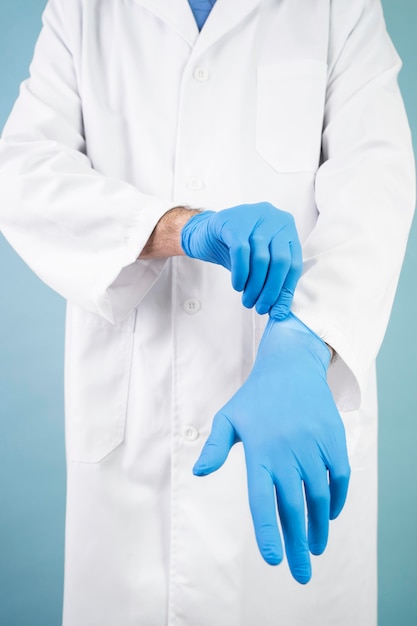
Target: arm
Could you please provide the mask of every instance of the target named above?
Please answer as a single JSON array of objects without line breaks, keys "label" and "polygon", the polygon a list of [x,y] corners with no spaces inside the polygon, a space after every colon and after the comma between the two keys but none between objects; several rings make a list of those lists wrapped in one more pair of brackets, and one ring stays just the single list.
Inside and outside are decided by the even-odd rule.
[{"label": "arm", "polygon": [[332,2],[332,25],[329,52],[328,82],[322,143],[323,162],[316,175],[315,185],[318,222],[303,246],[304,270],[294,298],[293,312],[308,326],[335,349],[339,357],[329,369],[329,383],[340,411],[358,408],[361,394],[385,333],[399,276],[415,204],[415,172],[410,133],[397,81],[401,63],[387,34],[379,0],[357,1],[348,19],[343,2]]},{"label": "arm", "polygon": [[242,303],[248,308],[255,306],[259,314],[269,313],[276,319],[283,319],[288,315],[296,285],[301,272],[302,262],[301,249],[294,221],[290,214],[264,202],[237,206],[216,212],[192,210],[181,207],[177,207],[168,212],[161,218],[139,258],[158,258],[183,254],[207,262],[219,264],[230,270],[232,283],[235,290],[243,292]]},{"label": "arm", "polygon": [[[0,225],[6,238],[43,281],[70,301],[115,323],[127,315],[143,298],[157,278],[168,257],[182,254],[184,224],[200,212],[178,207],[169,211],[172,200],[147,194],[128,182],[114,164],[94,153],[91,122],[86,127],[86,104],[81,101],[82,87],[79,83],[82,63],[79,40],[81,3],[66,3],[61,0],[50,0],[43,16],[44,25],[36,47],[30,79],[22,85],[20,96],[5,127],[0,147]],[[204,218],[187,230],[187,255],[221,264],[231,269],[233,286],[243,293],[244,306],[252,307],[257,304],[265,313],[276,303],[282,287],[285,294],[284,311],[288,311],[300,272],[301,259],[296,232],[290,215],[264,204],[253,207],[244,206],[218,212],[218,216],[204,211]],[[101,147],[101,153],[112,153],[111,136]],[[293,241],[292,251],[289,246],[288,233]],[[269,255],[269,242],[276,241]],[[100,171],[93,166],[101,163]]]},{"label": "arm", "polygon": [[88,157],[83,122],[83,114],[73,56],[71,35],[79,29],[79,4],[50,0],[43,16],[43,28],[37,43],[30,78],[22,84],[19,97],[5,127],[0,144],[0,228],[10,243],[42,280],[68,300],[113,322],[119,321],[137,305],[157,278],[164,264],[163,260],[135,262],[161,216],[172,206],[169,199],[142,193],[136,186],[118,178],[105,175],[97,171]]},{"label": "arm", "polygon": [[181,245],[181,236],[182,230],[186,223],[195,215],[199,214],[200,210],[183,207],[175,207],[164,214],[157,223],[147,242],[139,255],[139,259],[151,259],[166,258],[172,256],[184,256],[185,253]]},{"label": "arm", "polygon": [[[336,399],[341,410],[356,408],[359,403],[359,385],[366,384],[366,372],[382,340],[398,278],[414,206],[414,168],[409,131],[396,80],[400,64],[386,33],[379,2],[371,0],[356,3],[361,10],[354,25],[348,22],[345,9],[338,14],[341,4],[334,0],[328,90],[323,138],[323,162],[316,176],[318,222],[304,246],[305,267],[295,295],[293,310],[298,314],[278,323],[270,319],[261,342],[254,367],[246,382],[214,418],[212,432],[194,469],[196,475],[206,475],[216,470],[224,463],[231,447],[240,440],[243,444],[247,469],[249,498],[256,536],[261,553],[269,564],[278,564],[284,556],[277,520],[278,511],[289,565],[295,579],[304,584],[311,576],[310,553],[319,554],[325,549],[329,522],[342,510],[350,474],[343,425],[335,405]],[[329,370],[329,354],[319,336],[329,342],[340,356]],[[305,509],[309,512],[306,528]]]}]

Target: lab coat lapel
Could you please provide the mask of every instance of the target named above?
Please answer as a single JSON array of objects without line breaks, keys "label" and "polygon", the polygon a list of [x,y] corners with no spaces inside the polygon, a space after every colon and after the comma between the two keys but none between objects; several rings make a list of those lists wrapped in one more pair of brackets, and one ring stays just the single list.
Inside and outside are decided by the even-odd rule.
[{"label": "lab coat lapel", "polygon": [[188,0],[134,0],[139,4],[156,15],[158,18],[167,23],[192,47],[193,47],[199,35],[199,31],[196,22],[189,5]]},{"label": "lab coat lapel", "polygon": [[195,44],[194,53],[199,53],[203,52],[230,31],[259,5],[260,0],[240,0],[237,2],[230,0],[217,0]]},{"label": "lab coat lapel", "polygon": [[192,12],[187,0],[134,0],[173,27],[187,42],[190,46],[195,48],[195,52],[203,52],[234,27],[259,5],[260,0],[240,0],[236,2],[229,0],[217,0],[200,34]]}]

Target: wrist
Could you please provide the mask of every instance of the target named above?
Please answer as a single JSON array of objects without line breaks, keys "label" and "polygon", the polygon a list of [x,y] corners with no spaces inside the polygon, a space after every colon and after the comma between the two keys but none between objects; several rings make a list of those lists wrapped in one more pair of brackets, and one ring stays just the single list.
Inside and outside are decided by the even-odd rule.
[{"label": "wrist", "polygon": [[198,209],[192,209],[188,207],[179,206],[181,207],[175,207],[169,210],[160,218],[139,257],[141,259],[164,258],[175,256],[184,256],[185,254],[181,245],[181,232],[186,223],[195,215],[202,212]]},{"label": "wrist", "polygon": [[330,360],[329,364],[333,364],[337,357],[336,351],[326,342],[307,326],[296,316],[292,313],[290,313],[286,320],[287,325],[291,328],[311,335],[315,337],[321,344],[327,348],[330,354]]},{"label": "wrist", "polygon": [[268,352],[272,345],[274,353],[278,348],[281,353],[287,353],[288,363],[299,356],[302,357],[306,350],[314,353],[326,368],[330,364],[332,353],[330,348],[319,336],[291,312],[284,320],[275,320],[270,318],[266,327],[259,349]]}]

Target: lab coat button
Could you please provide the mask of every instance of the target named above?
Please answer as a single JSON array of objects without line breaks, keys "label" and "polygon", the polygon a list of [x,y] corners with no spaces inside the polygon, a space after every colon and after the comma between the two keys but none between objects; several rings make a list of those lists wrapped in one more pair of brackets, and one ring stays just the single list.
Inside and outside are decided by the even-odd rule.
[{"label": "lab coat button", "polygon": [[200,178],[196,176],[190,176],[187,180],[186,182],[187,186],[190,190],[196,191],[201,190],[204,188],[204,184],[201,178]]},{"label": "lab coat button", "polygon": [[183,306],[183,308],[186,313],[191,314],[191,315],[196,313],[200,310],[201,306],[201,305],[198,299],[194,298],[188,298],[184,301]]},{"label": "lab coat button", "polygon": [[184,428],[184,437],[187,441],[191,442],[196,440],[199,436],[199,432],[198,431],[194,426],[190,425],[186,425]]},{"label": "lab coat button", "polygon": [[203,82],[207,81],[210,77],[210,73],[209,72],[206,68],[202,67],[196,67],[194,71],[193,76],[195,80],[199,82]]}]

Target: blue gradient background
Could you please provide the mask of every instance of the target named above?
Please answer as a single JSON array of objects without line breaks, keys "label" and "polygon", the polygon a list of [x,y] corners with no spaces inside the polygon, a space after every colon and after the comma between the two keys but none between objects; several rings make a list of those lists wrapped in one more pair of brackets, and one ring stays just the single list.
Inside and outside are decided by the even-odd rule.
[{"label": "blue gradient background", "polygon": [[[40,282],[10,248],[0,234],[0,283],[2,287],[0,306],[0,626],[60,626],[62,607],[65,483],[63,411],[63,347],[64,301]],[[417,369],[415,356],[417,345],[416,309],[417,227],[412,232],[396,301],[387,335],[378,360],[380,416],[379,588],[379,626],[417,626],[417,490],[415,478],[417,431]],[[19,84],[27,75],[45,0],[0,0],[0,127],[2,127],[17,95]],[[389,31],[404,62],[401,84],[413,131],[417,138],[417,0],[383,0]]]}]

